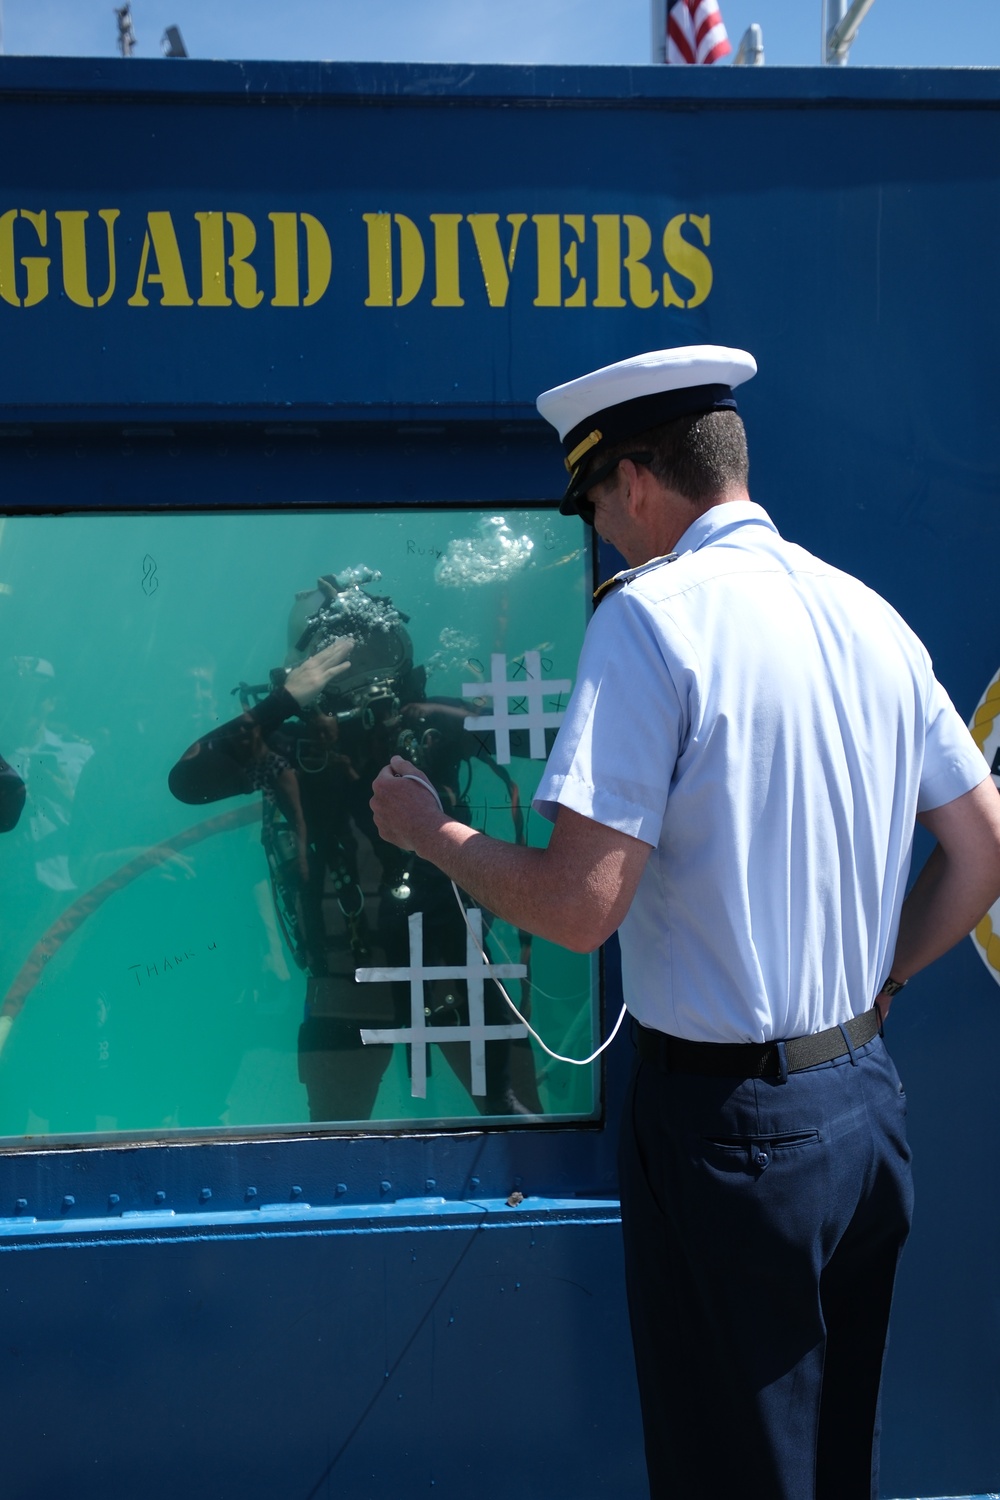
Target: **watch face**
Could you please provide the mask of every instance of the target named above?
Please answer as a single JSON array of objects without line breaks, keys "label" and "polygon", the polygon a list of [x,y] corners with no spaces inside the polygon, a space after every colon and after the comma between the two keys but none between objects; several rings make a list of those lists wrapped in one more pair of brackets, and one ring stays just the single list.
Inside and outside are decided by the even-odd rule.
[{"label": "watch face", "polygon": [[891,997],[897,994],[905,985],[905,981],[898,981],[891,978],[887,978],[882,988],[882,993]]}]

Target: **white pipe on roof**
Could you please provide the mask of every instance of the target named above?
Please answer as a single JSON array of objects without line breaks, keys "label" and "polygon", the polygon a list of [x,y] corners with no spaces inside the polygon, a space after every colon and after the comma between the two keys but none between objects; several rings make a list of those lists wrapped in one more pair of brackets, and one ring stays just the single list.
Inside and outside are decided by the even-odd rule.
[{"label": "white pipe on roof", "polygon": [[875,0],[854,0],[845,14],[843,10],[844,0],[839,0],[840,16],[831,16],[831,25],[826,37],[826,62],[838,65],[846,65],[850,48],[861,24]]}]

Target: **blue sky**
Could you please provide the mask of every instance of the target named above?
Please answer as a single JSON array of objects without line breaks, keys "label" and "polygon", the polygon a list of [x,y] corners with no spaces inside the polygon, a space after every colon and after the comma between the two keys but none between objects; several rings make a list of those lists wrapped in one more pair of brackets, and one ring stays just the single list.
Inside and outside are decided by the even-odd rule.
[{"label": "blue sky", "polygon": [[[132,0],[138,57],[160,57],[159,40],[167,24],[178,24],[193,57],[578,64],[608,63],[639,64],[649,61],[649,0]],[[941,0],[876,0],[852,49],[850,66],[1000,66],[1000,4],[995,0],[969,7],[965,21],[944,29]],[[1,0],[4,51],[11,54],[112,55],[116,53],[116,27],[111,0]],[[762,25],[768,65],[815,65],[820,59],[820,0],[719,0],[733,44],[752,21]]]}]

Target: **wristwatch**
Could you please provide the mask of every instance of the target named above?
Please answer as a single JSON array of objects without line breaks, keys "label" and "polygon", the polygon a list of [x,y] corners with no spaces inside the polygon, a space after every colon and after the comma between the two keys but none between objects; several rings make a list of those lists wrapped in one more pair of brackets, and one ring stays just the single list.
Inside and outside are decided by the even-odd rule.
[{"label": "wristwatch", "polygon": [[894,997],[906,985],[907,981],[900,981],[889,976],[885,981],[879,993],[884,994],[890,998]]}]

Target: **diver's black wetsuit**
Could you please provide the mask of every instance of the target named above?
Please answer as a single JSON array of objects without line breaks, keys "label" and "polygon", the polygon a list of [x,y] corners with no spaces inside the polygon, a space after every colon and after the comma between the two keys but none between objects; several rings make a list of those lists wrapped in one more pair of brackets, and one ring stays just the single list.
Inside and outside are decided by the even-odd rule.
[{"label": "diver's black wetsuit", "polygon": [[[265,798],[263,837],[278,915],[297,962],[307,971],[306,1015],[299,1033],[299,1067],[313,1121],[369,1119],[392,1051],[389,1045],[362,1046],[360,1028],[403,1027],[410,1021],[409,983],[356,983],[356,967],[405,967],[409,960],[408,916],[423,914],[424,963],[465,965],[466,929],[449,883],[435,867],[380,840],[369,807],[372,779],[395,751],[401,732],[412,731],[421,745],[421,764],[451,814],[463,816],[458,772],[476,745],[462,726],[469,707],[457,700],[412,701],[392,723],[363,726],[360,720],[305,710],[281,687],[254,708],[197,741],[171,770],[168,786],[180,801],[197,805],[259,790]],[[486,1043],[486,1095],[472,1098],[478,1111],[489,1114],[536,1113],[541,1110],[533,1084],[526,1089],[522,1067],[519,1092],[531,1095],[521,1103],[514,1095],[509,1078],[510,1042]],[[464,980],[436,980],[425,984],[429,1023],[446,1026],[469,1022]],[[442,1047],[449,1063],[467,1089],[470,1079],[468,1043]],[[495,1024],[513,1020],[491,983],[486,984],[486,1021]]]},{"label": "diver's black wetsuit", "polygon": [[16,826],[25,802],[26,794],[25,784],[13,769],[0,756],[0,832],[10,831]]}]

